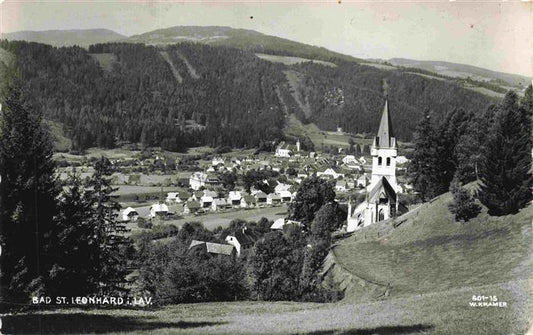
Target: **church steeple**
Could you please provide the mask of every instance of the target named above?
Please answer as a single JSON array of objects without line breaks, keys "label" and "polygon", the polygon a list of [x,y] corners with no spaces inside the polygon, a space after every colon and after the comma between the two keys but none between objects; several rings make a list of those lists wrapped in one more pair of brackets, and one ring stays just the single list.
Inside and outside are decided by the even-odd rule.
[{"label": "church steeple", "polygon": [[390,116],[388,105],[388,99],[386,99],[382,114],[377,136],[375,137],[373,146],[378,147],[388,147],[392,148],[396,147],[396,142],[393,131]]}]

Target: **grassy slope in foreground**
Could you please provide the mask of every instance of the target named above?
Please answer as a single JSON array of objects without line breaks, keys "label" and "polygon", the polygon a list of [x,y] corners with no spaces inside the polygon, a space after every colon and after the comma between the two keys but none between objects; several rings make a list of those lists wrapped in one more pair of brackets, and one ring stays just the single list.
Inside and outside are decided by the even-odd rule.
[{"label": "grassy slope in foreground", "polygon": [[[493,295],[507,287],[513,287],[506,296],[507,302],[511,305],[511,309],[525,313],[527,306],[526,302],[529,295],[527,282],[531,277],[531,271],[533,263],[531,242],[533,234],[532,230],[533,205],[528,206],[517,214],[499,217],[489,216],[485,207],[477,217],[466,223],[456,223],[447,206],[451,201],[451,195],[446,193],[430,203],[423,205],[417,210],[397,219],[396,223],[402,223],[399,227],[393,228],[392,222],[383,222],[361,230],[339,244],[333,251],[338,265],[353,275],[375,282],[392,286],[390,293],[392,297],[401,297],[443,293],[446,297],[450,291],[465,290],[481,295]],[[357,300],[361,287],[355,286],[347,295],[347,299]],[[462,298],[466,305],[470,298],[466,293]],[[436,299],[436,303],[451,302],[448,300]]]},{"label": "grassy slope in foreground", "polygon": [[[287,302],[234,302],[174,305],[156,309],[124,310],[119,309],[85,310],[71,308],[3,317],[4,330],[8,333],[79,333],[150,334],[154,333],[175,334],[453,334],[524,334],[528,328],[527,319],[531,312],[529,280],[532,249],[531,241],[532,233],[531,221],[533,206],[528,207],[516,215],[496,218],[488,216],[485,210],[469,224],[454,223],[447,207],[451,195],[445,194],[430,204],[424,205],[396,229],[385,222],[368,227],[341,242],[335,250],[339,265],[350,271],[357,272],[377,281],[390,282],[393,288],[389,297],[381,300],[357,303],[357,292],[350,291],[342,302],[333,304],[322,304]],[[493,307],[477,308],[468,306],[474,295],[492,295],[508,305],[504,308]]]}]

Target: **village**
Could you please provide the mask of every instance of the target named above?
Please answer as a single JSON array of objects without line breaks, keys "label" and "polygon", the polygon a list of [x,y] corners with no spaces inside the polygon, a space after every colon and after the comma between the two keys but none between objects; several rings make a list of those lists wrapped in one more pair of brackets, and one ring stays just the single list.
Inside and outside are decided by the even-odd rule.
[{"label": "village", "polygon": [[[328,135],[341,135],[352,140],[354,144],[350,153],[346,146],[324,150],[311,151],[303,149],[298,137],[294,144],[283,141],[274,144],[272,152],[252,150],[237,150],[221,153],[201,147],[194,155],[169,156],[156,148],[148,153],[136,151],[122,151],[122,156],[111,153],[110,161],[116,170],[111,179],[122,208],[117,218],[125,225],[125,234],[133,234],[151,230],[155,225],[168,232],[153,238],[168,238],[187,222],[200,222],[210,230],[225,228],[235,219],[257,221],[263,217],[271,221],[270,230],[283,230],[285,225],[297,225],[300,223],[287,218],[287,206],[294,200],[299,186],[305,178],[316,176],[330,182],[334,188],[337,202],[347,208],[348,214],[341,232],[350,233],[371,223],[384,220],[407,211],[406,203],[413,197],[412,187],[404,176],[408,160],[405,156],[397,154],[397,145],[393,133],[387,101],[383,109],[378,133],[372,140],[372,145],[357,144],[358,137],[343,132],[340,128]],[[226,238],[227,246],[193,240],[190,247],[195,248],[203,245],[211,253],[240,254],[241,245],[253,246],[254,236],[234,233]],[[64,159],[58,175],[64,179],[73,168],[85,178],[91,175],[91,170],[82,164],[91,160],[85,156],[81,162],[74,155],[56,154],[56,159]],[[393,209],[382,210],[374,216],[366,212],[368,195],[374,196],[376,201],[383,203],[384,193],[392,199]]]}]

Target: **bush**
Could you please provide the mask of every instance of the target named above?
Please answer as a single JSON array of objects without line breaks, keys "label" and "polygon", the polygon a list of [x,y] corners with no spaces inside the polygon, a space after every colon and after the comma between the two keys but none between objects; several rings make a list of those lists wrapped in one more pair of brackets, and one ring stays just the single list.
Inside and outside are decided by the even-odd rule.
[{"label": "bush", "polygon": [[449,206],[450,210],[455,216],[455,221],[462,221],[466,222],[478,215],[481,209],[481,207],[476,203],[474,198],[470,192],[463,187],[457,182],[452,182],[450,189],[453,196],[453,201]]},{"label": "bush", "polygon": [[138,218],[137,225],[139,228],[144,229],[151,229],[153,226],[152,222],[146,220],[142,218]]}]

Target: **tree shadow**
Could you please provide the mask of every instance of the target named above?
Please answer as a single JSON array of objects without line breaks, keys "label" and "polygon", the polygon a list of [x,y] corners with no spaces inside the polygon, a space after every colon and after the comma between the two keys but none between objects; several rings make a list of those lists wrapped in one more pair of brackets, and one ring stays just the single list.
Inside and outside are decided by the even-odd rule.
[{"label": "tree shadow", "polygon": [[315,332],[306,333],[306,335],[398,335],[418,333],[424,333],[430,331],[434,328],[432,325],[422,325],[418,325],[404,326],[392,326],[362,329],[336,330],[315,331]]},{"label": "tree shadow", "polygon": [[110,332],[151,331],[164,328],[183,329],[204,327],[224,324],[221,322],[190,322],[186,321],[166,322],[159,322],[153,317],[133,317],[102,315],[93,315],[80,313],[68,314],[55,313],[53,314],[36,314],[16,315],[6,316],[2,317],[2,331],[8,334],[76,334],[87,333],[102,334]]}]

